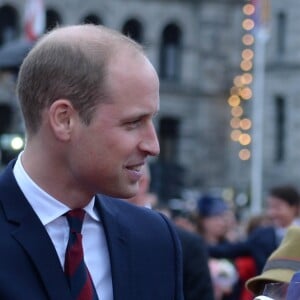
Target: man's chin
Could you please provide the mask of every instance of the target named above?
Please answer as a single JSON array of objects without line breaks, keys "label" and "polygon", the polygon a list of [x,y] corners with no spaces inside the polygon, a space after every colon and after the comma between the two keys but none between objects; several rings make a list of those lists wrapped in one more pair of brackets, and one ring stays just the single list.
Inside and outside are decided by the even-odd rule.
[{"label": "man's chin", "polygon": [[138,185],[135,186],[137,187],[132,188],[127,192],[125,197],[122,197],[127,199],[129,198],[132,198],[136,196],[138,192]]},{"label": "man's chin", "polygon": [[129,187],[117,190],[114,190],[109,193],[107,191],[106,195],[117,198],[128,199],[136,196],[138,192],[138,184],[134,184],[136,185],[132,185]]}]

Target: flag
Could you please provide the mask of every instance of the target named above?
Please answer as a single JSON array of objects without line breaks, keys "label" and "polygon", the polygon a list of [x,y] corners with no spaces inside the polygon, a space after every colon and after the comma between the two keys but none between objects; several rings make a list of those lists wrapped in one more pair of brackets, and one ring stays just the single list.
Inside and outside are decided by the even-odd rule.
[{"label": "flag", "polygon": [[45,29],[45,18],[46,20],[44,4],[43,0],[26,0],[25,6],[24,19],[24,30],[25,38],[31,41],[35,41],[36,40],[44,33]]}]

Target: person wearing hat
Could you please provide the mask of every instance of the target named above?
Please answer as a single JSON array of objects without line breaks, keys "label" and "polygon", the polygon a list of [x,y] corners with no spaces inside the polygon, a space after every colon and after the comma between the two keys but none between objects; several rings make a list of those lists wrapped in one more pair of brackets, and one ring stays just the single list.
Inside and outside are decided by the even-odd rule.
[{"label": "person wearing hat", "polygon": [[[196,223],[198,232],[204,239],[208,246],[214,246],[226,244],[227,240],[226,234],[228,230],[227,214],[230,212],[230,208],[226,202],[220,197],[209,194],[204,194],[198,200],[197,205],[197,209]],[[215,300],[223,300],[240,299],[239,295],[241,288],[239,285],[239,278],[234,261],[227,259],[219,258],[217,259],[210,257],[209,262],[210,271],[213,282],[215,295]]]},{"label": "person wearing hat", "polygon": [[261,274],[250,279],[246,283],[246,288],[252,292],[255,296],[262,295],[266,286],[271,283],[282,283],[285,291],[287,286],[287,285],[291,280],[293,276],[300,268],[300,255],[299,251],[300,245],[300,226],[290,226],[284,238],[279,246],[268,258]]},{"label": "person wearing hat", "polygon": [[198,231],[203,237],[209,245],[214,245],[224,241],[226,233],[226,220],[225,215],[229,208],[225,201],[221,198],[209,195],[205,195],[200,197],[197,204],[198,206],[198,214],[196,222]]}]

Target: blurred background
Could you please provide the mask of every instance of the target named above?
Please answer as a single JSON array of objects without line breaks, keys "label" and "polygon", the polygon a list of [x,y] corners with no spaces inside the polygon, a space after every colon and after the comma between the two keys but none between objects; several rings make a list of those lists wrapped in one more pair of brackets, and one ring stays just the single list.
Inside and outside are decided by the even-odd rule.
[{"label": "blurred background", "polygon": [[86,23],[102,24],[122,32],[143,44],[150,59],[156,68],[161,80],[161,110],[155,121],[161,147],[161,156],[150,161],[151,179],[151,190],[158,195],[159,201],[168,203],[180,211],[192,209],[199,194],[208,192],[220,195],[242,214],[260,213],[264,206],[264,197],[270,186],[289,183],[297,186],[300,181],[300,152],[297,147],[300,143],[300,119],[298,113],[300,109],[300,26],[300,2],[289,0],[251,0],[87,0],[83,2],[79,0],[0,0],[0,154],[2,168],[23,149],[25,140],[23,124],[15,92],[15,84],[21,62],[40,35],[58,25]]}]

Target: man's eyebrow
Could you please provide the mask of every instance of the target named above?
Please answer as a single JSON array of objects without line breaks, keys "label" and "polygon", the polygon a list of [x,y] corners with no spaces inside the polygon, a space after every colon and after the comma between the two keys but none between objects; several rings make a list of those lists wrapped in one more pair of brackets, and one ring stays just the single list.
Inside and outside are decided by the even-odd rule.
[{"label": "man's eyebrow", "polygon": [[158,113],[158,111],[153,111],[155,112],[138,112],[134,113],[130,116],[127,117],[129,118],[133,118],[135,117],[139,118],[152,117],[157,115]]}]

